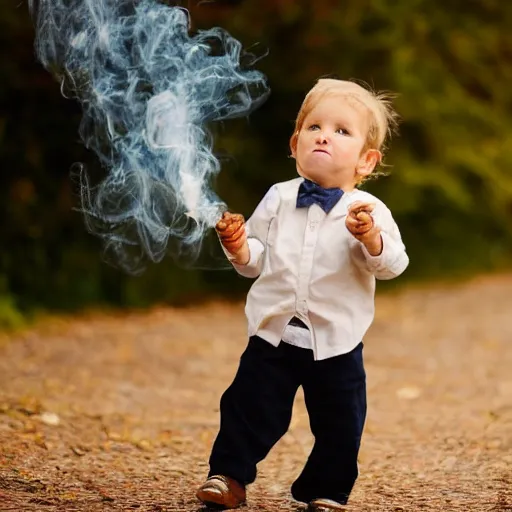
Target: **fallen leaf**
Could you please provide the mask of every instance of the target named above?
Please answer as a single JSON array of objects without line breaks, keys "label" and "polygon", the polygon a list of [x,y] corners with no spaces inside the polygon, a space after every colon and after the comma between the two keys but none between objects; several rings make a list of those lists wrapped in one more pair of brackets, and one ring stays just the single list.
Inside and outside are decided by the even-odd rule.
[{"label": "fallen leaf", "polygon": [[71,449],[77,456],[84,456],[86,453],[86,451],[82,449],[81,448],[76,446],[72,446]]}]

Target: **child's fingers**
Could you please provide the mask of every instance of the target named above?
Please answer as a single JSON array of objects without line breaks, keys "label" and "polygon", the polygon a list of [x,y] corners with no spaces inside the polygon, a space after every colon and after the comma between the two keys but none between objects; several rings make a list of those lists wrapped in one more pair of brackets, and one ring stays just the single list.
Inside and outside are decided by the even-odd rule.
[{"label": "child's fingers", "polygon": [[226,245],[224,245],[225,249],[232,255],[236,255],[241,248],[242,248],[244,241],[239,241]]},{"label": "child's fingers", "polygon": [[365,234],[373,228],[373,222],[368,223],[366,222],[362,222],[352,217],[347,218],[346,224],[347,228],[353,235],[358,236]]},{"label": "child's fingers", "polygon": [[216,224],[215,228],[218,230],[222,230],[226,228],[229,222],[230,216],[231,215],[229,212],[225,211],[222,216]]},{"label": "child's fingers", "polygon": [[368,232],[372,229],[372,226],[370,225],[362,225],[364,226],[360,226],[356,227],[353,231],[353,234],[362,235]]},{"label": "child's fingers", "polygon": [[[360,227],[358,226],[370,225],[373,223],[373,219],[370,215],[366,214],[357,214],[357,216],[353,216],[347,217],[346,223],[351,226]],[[367,215],[367,217],[358,217],[361,215]]]},{"label": "child's fingers", "polygon": [[365,211],[359,211],[355,216],[357,220],[358,220],[363,223],[367,224],[371,224],[373,223],[373,219],[371,215]]},{"label": "child's fingers", "polygon": [[237,213],[225,212],[224,213],[222,220],[223,220],[228,224],[235,222],[245,221],[243,215]]},{"label": "child's fingers", "polygon": [[246,240],[245,232],[242,231],[240,235],[235,239],[233,239],[228,241],[222,240],[222,243],[226,250],[232,254],[236,254],[236,253],[244,244]]},{"label": "child's fingers", "polygon": [[221,234],[228,236],[232,234],[237,231],[240,225],[244,225],[244,217],[240,214],[230,214],[229,212],[225,212],[223,216],[217,223],[215,227],[217,231]]},{"label": "child's fingers", "polygon": [[375,209],[375,204],[373,203],[366,202],[360,201],[356,201],[349,206],[349,214],[355,215],[363,211],[370,213]]},{"label": "child's fingers", "polygon": [[358,228],[356,227],[362,223],[356,218],[357,217],[351,216],[346,218],[346,224],[349,229],[353,229]]},{"label": "child's fingers", "polygon": [[245,220],[242,214],[234,213],[235,214],[231,214],[231,217],[232,221],[237,222],[244,222]]},{"label": "child's fingers", "polygon": [[241,236],[245,235],[245,227],[242,223],[242,225],[240,225],[236,231],[229,235],[221,234],[219,235],[224,244],[224,242],[230,242],[238,240]]},{"label": "child's fingers", "polygon": [[224,237],[228,238],[237,232],[244,224],[235,222],[230,224],[221,233],[222,237]]}]

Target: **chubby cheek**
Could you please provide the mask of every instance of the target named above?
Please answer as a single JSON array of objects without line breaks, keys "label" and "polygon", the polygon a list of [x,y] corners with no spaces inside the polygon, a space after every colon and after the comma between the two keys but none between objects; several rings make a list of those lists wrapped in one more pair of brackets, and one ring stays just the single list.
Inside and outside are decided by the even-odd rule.
[{"label": "chubby cheek", "polygon": [[349,162],[355,166],[359,160],[361,153],[359,146],[356,144],[343,144],[345,145],[340,145],[335,148],[335,151],[337,158],[345,162]]},{"label": "chubby cheek", "polygon": [[299,139],[297,143],[295,153],[294,155],[299,165],[304,164],[307,156],[307,151],[305,147],[304,141]]},{"label": "chubby cheek", "polygon": [[318,161],[314,159],[313,155],[305,150],[300,148],[297,149],[296,159],[297,165],[301,168],[305,170],[311,170],[311,168],[316,168],[318,165]]},{"label": "chubby cheek", "polygon": [[300,133],[296,140],[296,149],[297,153],[304,151],[306,146],[307,146],[307,138],[304,133]]}]

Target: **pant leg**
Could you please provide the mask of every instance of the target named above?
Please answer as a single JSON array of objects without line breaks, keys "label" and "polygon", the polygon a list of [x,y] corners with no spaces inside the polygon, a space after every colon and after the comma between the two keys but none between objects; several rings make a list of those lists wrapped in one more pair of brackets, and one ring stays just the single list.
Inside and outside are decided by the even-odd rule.
[{"label": "pant leg", "polygon": [[214,443],[210,459],[210,470],[209,475],[220,474],[231,477],[243,484],[248,484],[254,481],[257,473],[256,466],[268,453],[275,444],[286,432],[290,424],[294,399],[299,385],[298,373],[290,356],[291,349],[302,350],[282,342],[277,348],[257,336],[253,336],[241,358],[239,367],[233,382],[222,396],[220,407],[221,417],[219,433]]},{"label": "pant leg", "polygon": [[299,501],[308,502],[316,498],[328,498],[346,504],[358,475],[358,467],[357,460],[366,413],[366,381],[362,355],[362,343],[349,353],[324,360],[311,362],[311,370],[304,375],[303,384],[306,406],[309,414],[311,430],[315,438],[313,449],[301,474],[292,486],[292,496]]}]

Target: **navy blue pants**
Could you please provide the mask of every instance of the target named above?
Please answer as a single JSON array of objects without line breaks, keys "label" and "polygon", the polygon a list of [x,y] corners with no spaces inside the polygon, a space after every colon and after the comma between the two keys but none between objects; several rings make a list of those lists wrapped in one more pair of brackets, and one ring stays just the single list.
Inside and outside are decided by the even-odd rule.
[{"label": "navy blue pants", "polygon": [[256,466],[287,431],[291,420],[293,402],[299,386],[303,387],[306,405],[315,442],[312,451],[302,472],[293,484],[291,491],[295,499],[306,503],[316,498],[328,498],[346,504],[358,475],[357,459],[366,413],[366,379],[362,355],[363,343],[349,353],[318,361],[313,360],[313,350],[303,349],[283,342],[277,347],[254,335],[240,359],[240,364],[233,382],[222,396],[220,407],[221,419],[219,432],[212,449],[209,476],[219,474],[231,477],[243,484],[250,484],[255,480],[257,472]]}]

